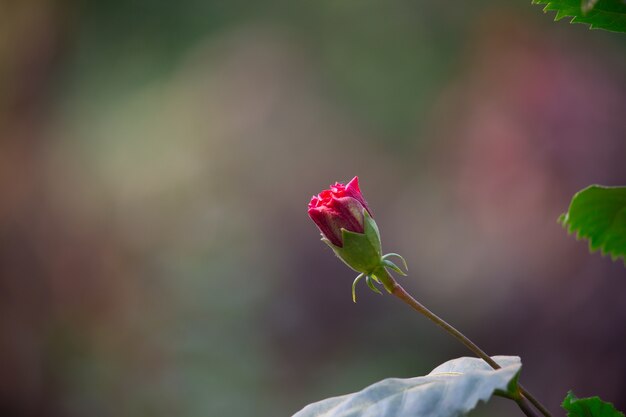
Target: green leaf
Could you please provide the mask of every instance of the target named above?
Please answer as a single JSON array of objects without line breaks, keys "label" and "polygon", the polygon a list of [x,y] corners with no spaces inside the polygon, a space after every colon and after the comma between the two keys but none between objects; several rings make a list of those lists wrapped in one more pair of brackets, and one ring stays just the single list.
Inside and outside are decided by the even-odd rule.
[{"label": "green leaf", "polygon": [[589,240],[589,246],[591,251],[601,250],[601,254],[610,254],[613,261],[621,257],[624,261],[626,254],[626,187],[605,187],[593,185],[576,193],[571,202],[568,212],[560,216],[559,221],[570,233],[576,233],[577,238],[584,238]]},{"label": "green leaf", "polygon": [[462,416],[472,410],[479,401],[486,401],[497,391],[507,391],[510,382],[514,380],[521,367],[520,357],[494,356],[494,360],[501,365],[502,369],[494,370],[481,359],[465,357],[449,361],[436,368],[426,376],[405,379],[393,378],[383,380],[355,393],[327,399],[308,405],[292,417],[452,417]]},{"label": "green leaf", "polygon": [[568,412],[567,417],[624,417],[624,414],[615,409],[615,407],[610,403],[602,401],[598,396],[578,399],[571,391],[570,391],[565,398],[561,406]]},{"label": "green leaf", "polygon": [[532,0],[533,4],[545,4],[544,12],[551,11],[556,11],[555,20],[559,20],[565,17],[571,17],[570,23],[581,23],[589,25],[591,29],[602,29],[617,32],[626,32],[626,4],[621,0],[588,0],[584,1],[578,0]]}]

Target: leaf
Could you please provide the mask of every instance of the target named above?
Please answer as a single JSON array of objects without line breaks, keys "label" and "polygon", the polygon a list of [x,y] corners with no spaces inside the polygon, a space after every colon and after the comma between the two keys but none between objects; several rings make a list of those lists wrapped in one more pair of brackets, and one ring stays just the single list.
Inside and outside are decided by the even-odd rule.
[{"label": "leaf", "polygon": [[382,380],[358,392],[324,400],[308,405],[292,417],[455,417],[464,415],[473,409],[479,401],[487,401],[496,391],[505,392],[510,388],[509,383],[514,380],[521,368],[520,358],[512,356],[496,356],[492,358],[501,365],[502,369],[494,370],[481,359],[465,357],[452,360],[439,366],[426,376],[405,379],[393,378]]},{"label": "leaf", "polygon": [[578,0],[532,0],[533,4],[545,4],[544,12],[551,11],[556,11],[555,21],[567,17],[571,17],[570,23],[579,23],[588,24],[591,29],[602,29],[615,32],[626,32],[626,4],[621,0],[600,0],[594,1],[588,0],[584,1]]},{"label": "leaf", "polygon": [[565,398],[561,406],[568,412],[567,417],[624,417],[624,414],[615,409],[615,407],[610,403],[602,401],[598,396],[578,399],[570,390]]},{"label": "leaf", "polygon": [[605,187],[593,185],[574,194],[567,213],[560,215],[559,222],[571,233],[575,232],[578,238],[588,239],[591,252],[600,249],[602,254],[610,254],[613,260],[620,258],[625,259],[626,253],[626,187]]}]

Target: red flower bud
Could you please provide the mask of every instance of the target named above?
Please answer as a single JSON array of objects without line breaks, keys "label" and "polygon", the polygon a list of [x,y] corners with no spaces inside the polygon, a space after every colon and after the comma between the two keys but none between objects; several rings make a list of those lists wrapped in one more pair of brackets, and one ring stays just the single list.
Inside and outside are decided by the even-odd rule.
[{"label": "red flower bud", "polygon": [[368,285],[374,292],[381,293],[374,283],[382,284],[389,293],[393,292],[395,282],[387,270],[391,269],[401,274],[406,275],[400,268],[387,258],[394,256],[398,257],[403,261],[406,270],[406,263],[400,255],[392,253],[383,256],[379,231],[371,212],[359,189],[357,176],[347,184],[336,183],[312,198],[308,206],[308,214],[318,227],[323,236],[321,240],[331,248],[337,257],[343,261],[347,266],[360,273],[354,281],[352,287],[352,299],[356,302],[355,286],[364,277]]},{"label": "red flower bud", "polygon": [[342,233],[341,229],[357,233],[364,233],[364,210],[371,214],[366,202],[362,195],[358,185],[358,177],[355,177],[347,184],[336,183],[312,198],[308,206],[308,214],[318,227],[324,237],[337,247],[343,247]]}]

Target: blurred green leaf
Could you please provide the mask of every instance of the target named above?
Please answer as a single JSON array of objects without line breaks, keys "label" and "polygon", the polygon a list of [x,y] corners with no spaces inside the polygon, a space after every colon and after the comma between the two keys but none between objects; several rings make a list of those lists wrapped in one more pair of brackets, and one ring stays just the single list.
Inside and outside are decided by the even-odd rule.
[{"label": "blurred green leaf", "polygon": [[602,254],[610,254],[612,259],[615,260],[620,257],[624,259],[626,252],[626,187],[606,187],[593,185],[575,194],[570,204],[569,211],[559,217],[559,222],[571,233],[576,233],[577,237],[589,240],[589,247],[592,252],[600,249]]},{"label": "blurred green leaf", "polygon": [[494,370],[481,359],[465,357],[449,361],[436,368],[426,376],[405,379],[393,378],[383,380],[355,393],[324,400],[308,405],[292,417],[312,417],[322,415],[326,417],[419,417],[423,416],[436,417],[450,417],[462,415],[472,410],[479,401],[487,401],[496,391],[503,392],[516,388],[509,385],[514,381],[521,368],[520,358],[511,356],[496,356],[492,358],[501,365],[502,369]]},{"label": "blurred green leaf", "polygon": [[568,412],[567,417],[624,417],[624,414],[615,409],[615,407],[610,403],[602,401],[598,396],[578,399],[571,391],[570,391],[565,398],[561,406]]},{"label": "blurred green leaf", "polygon": [[559,20],[565,17],[571,17],[570,23],[581,23],[589,25],[591,29],[602,29],[617,32],[626,32],[626,4],[621,0],[538,0],[533,0],[533,4],[545,4],[544,12],[551,11],[556,11],[555,20]]}]

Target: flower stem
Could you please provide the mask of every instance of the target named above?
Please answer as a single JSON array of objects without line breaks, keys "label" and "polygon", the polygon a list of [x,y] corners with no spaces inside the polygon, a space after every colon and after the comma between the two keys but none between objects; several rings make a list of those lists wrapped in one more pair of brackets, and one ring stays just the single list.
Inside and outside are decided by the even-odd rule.
[{"label": "flower stem", "polygon": [[[442,328],[449,334],[459,341],[480,358],[489,364],[494,369],[502,368],[488,355],[480,348],[462,333],[427,308],[410,295],[401,285],[396,282],[386,270],[384,270],[384,278],[382,271],[377,271],[379,277],[389,292],[398,298]],[[529,402],[533,404],[545,417],[552,417],[549,411],[536,398],[520,385],[518,385],[518,397],[515,401],[523,412],[529,417],[537,417],[536,412],[529,406]]]}]

